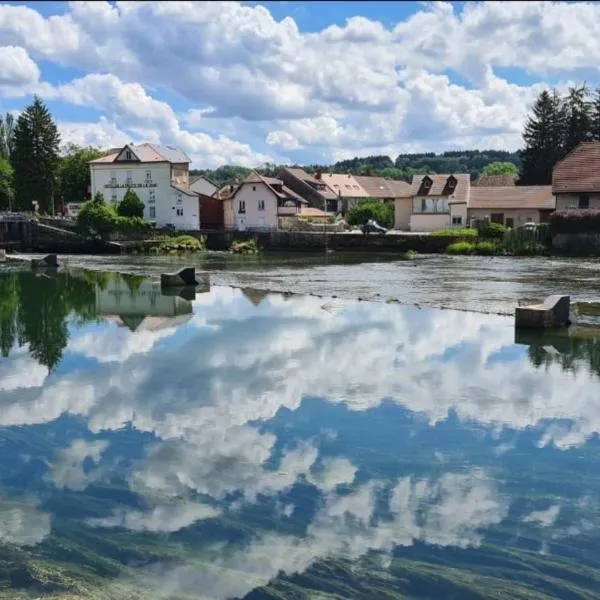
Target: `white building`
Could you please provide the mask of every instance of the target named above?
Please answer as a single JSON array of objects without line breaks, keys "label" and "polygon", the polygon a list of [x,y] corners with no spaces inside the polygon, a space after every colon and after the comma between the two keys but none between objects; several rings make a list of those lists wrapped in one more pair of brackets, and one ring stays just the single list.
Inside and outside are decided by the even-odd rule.
[{"label": "white building", "polygon": [[206,196],[213,196],[217,192],[218,188],[214,183],[204,176],[199,175],[195,176],[189,176],[189,184],[190,190],[198,194],[202,194]]},{"label": "white building", "polygon": [[138,145],[127,145],[118,151],[90,162],[91,187],[92,197],[98,192],[102,193],[106,202],[116,204],[122,201],[127,188],[133,189],[144,204],[144,218],[156,222],[156,227],[172,226],[179,230],[200,230],[199,206],[198,195],[189,188],[189,157],[182,151],[173,147],[145,143]]},{"label": "white building", "polygon": [[224,219],[224,225],[226,229],[247,230],[255,230],[278,229],[278,217],[295,216],[299,214],[303,205],[307,206],[308,202],[283,184],[282,180],[263,176],[253,171],[248,177],[230,196],[223,199]]}]

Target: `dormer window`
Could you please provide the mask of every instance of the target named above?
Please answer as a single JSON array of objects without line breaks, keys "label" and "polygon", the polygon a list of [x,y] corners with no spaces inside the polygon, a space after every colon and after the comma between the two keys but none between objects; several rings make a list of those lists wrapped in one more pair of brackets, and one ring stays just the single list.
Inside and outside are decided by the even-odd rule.
[{"label": "dormer window", "polygon": [[456,187],[457,183],[457,179],[452,175],[450,175],[447,180],[446,185],[447,190],[449,194],[453,193]]},{"label": "dormer window", "polygon": [[125,155],[126,160],[132,160],[132,152],[130,150],[126,150]]},{"label": "dormer window", "polygon": [[425,176],[422,181],[422,184],[423,188],[427,189],[431,188],[433,182],[431,178],[427,176]]}]

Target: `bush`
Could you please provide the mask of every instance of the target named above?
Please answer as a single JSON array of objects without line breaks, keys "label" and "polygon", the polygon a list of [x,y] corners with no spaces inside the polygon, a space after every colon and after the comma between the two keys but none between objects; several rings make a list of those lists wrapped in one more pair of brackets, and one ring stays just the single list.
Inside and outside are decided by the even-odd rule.
[{"label": "bush", "polygon": [[193,236],[187,235],[179,235],[179,236],[167,238],[160,246],[157,252],[167,253],[186,252],[199,252],[205,250],[205,239],[203,238],[199,239]]},{"label": "bush", "polygon": [[93,200],[86,202],[81,208],[77,216],[77,224],[78,228],[83,234],[91,237],[104,239],[116,230],[118,218],[113,207],[106,204],[101,194],[97,193]]},{"label": "bush", "polygon": [[594,233],[600,233],[600,211],[593,210],[583,211],[573,212],[569,211],[555,212],[550,215],[550,231],[551,235],[562,234]]},{"label": "bush", "polygon": [[478,232],[476,229],[468,228],[451,228],[449,229],[442,229],[435,231],[431,233],[432,236],[449,237],[453,237],[459,239],[470,239],[478,237]]},{"label": "bush", "polygon": [[504,225],[496,223],[489,223],[480,230],[480,237],[490,240],[502,240],[507,229]]},{"label": "bush", "polygon": [[549,254],[549,248],[544,244],[537,242],[531,241],[533,242],[527,242],[519,246],[514,250],[513,254],[517,256],[545,256]]},{"label": "bush", "polygon": [[135,192],[130,188],[128,188],[125,193],[123,200],[118,204],[117,211],[118,215],[122,217],[134,217],[143,218],[144,204]]},{"label": "bush", "polygon": [[124,233],[137,233],[148,232],[153,229],[152,223],[139,217],[129,217],[117,216],[115,230]]},{"label": "bush", "polygon": [[258,254],[260,251],[256,239],[249,240],[234,240],[231,245],[230,250],[232,253],[249,255],[254,254]]},{"label": "bush", "polygon": [[395,210],[394,203],[384,203],[371,199],[365,199],[360,201],[349,210],[346,221],[351,225],[358,226],[364,225],[369,219],[373,219],[383,226],[389,228],[394,227],[394,216]]},{"label": "bush", "polygon": [[474,253],[475,249],[475,245],[470,242],[464,241],[456,242],[451,244],[446,248],[445,253],[453,255],[469,255]]},{"label": "bush", "polygon": [[500,250],[499,244],[492,241],[479,241],[475,246],[475,253],[479,255],[490,256],[498,254]]}]

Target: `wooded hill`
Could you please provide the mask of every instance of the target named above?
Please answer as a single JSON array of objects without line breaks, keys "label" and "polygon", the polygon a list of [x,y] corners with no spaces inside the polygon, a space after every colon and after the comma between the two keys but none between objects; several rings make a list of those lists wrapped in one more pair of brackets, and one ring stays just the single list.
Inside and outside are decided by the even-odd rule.
[{"label": "wooded hill", "polygon": [[[328,165],[317,164],[302,166],[307,172],[312,173],[319,171],[325,172],[348,173],[359,175],[382,176],[390,179],[411,181],[413,174],[438,173],[469,173],[472,180],[476,179],[487,165],[497,162],[508,162],[514,164],[520,171],[521,165],[520,153],[495,150],[447,151],[441,154],[431,153],[399,154],[394,161],[386,155],[358,157]],[[192,170],[191,174],[204,175],[220,186],[237,178],[242,181],[252,171],[248,168],[230,165],[225,165],[213,170]],[[279,168],[277,165],[267,164],[256,170],[264,175],[275,176]]]}]

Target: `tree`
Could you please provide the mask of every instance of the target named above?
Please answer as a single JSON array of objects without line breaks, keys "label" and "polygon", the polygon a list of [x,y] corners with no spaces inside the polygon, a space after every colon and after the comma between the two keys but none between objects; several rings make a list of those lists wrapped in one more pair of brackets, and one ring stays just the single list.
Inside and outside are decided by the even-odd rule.
[{"label": "tree", "polygon": [[505,162],[495,161],[485,166],[481,172],[482,176],[507,175],[518,175],[518,168],[514,163],[510,162]]},{"label": "tree", "polygon": [[563,154],[568,153],[581,143],[590,139],[592,131],[592,109],[589,99],[589,91],[585,84],[580,87],[573,87],[569,88],[568,95],[564,101],[564,107],[566,120],[565,125],[565,137]]},{"label": "tree", "polygon": [[60,140],[57,128],[48,110],[39,97],[35,96],[32,104],[28,106],[18,118],[14,131],[14,140],[11,155],[11,160],[14,170],[14,182],[16,206],[21,209],[30,210],[34,201],[38,203],[41,212],[49,213],[53,205],[57,171],[59,156],[58,152]]},{"label": "tree", "polygon": [[82,233],[91,237],[97,237],[105,239],[118,228],[118,218],[113,207],[106,204],[102,195],[99,191],[91,201],[85,203],[81,208],[77,216],[77,223],[78,227]]},{"label": "tree", "polygon": [[562,100],[555,90],[544,90],[539,96],[532,109],[532,114],[527,120],[523,134],[525,146],[521,154],[523,163],[520,179],[521,183],[527,185],[550,185],[552,180],[552,170],[555,164],[563,155],[565,143],[565,108]]},{"label": "tree", "polygon": [[86,197],[87,190],[91,183],[89,161],[93,160],[102,156],[103,152],[101,150],[91,147],[80,147],[73,144],[69,144],[62,151],[59,161],[57,181],[57,197],[66,203],[81,203]]},{"label": "tree", "polygon": [[0,210],[5,210],[10,207],[10,201],[13,191],[13,170],[11,164],[7,159],[0,157]]},{"label": "tree", "polygon": [[118,215],[124,217],[136,217],[143,218],[144,204],[135,192],[130,188],[128,188],[125,193],[123,199],[117,208]]},{"label": "tree", "polygon": [[600,87],[595,90],[595,91],[591,107],[591,124],[590,129],[591,139],[595,141],[600,141]]},{"label": "tree", "polygon": [[14,116],[10,113],[6,113],[4,119],[0,116],[0,158],[10,160],[12,150],[14,142]]},{"label": "tree", "polygon": [[379,224],[389,228],[394,226],[394,220],[395,208],[393,203],[382,203],[374,199],[369,198],[360,201],[348,211],[347,222],[351,225],[364,225],[370,219],[376,220]]}]

